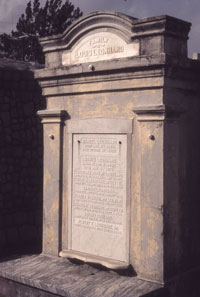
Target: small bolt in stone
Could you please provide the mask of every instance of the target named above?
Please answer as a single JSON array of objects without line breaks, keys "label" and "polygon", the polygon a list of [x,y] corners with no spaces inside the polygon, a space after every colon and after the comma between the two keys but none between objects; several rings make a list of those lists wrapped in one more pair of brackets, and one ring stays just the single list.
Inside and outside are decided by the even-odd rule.
[{"label": "small bolt in stone", "polygon": [[49,138],[53,140],[54,139],[54,135],[50,134],[49,137]]},{"label": "small bolt in stone", "polygon": [[94,71],[95,69],[94,65],[91,64],[88,66],[89,70]]},{"label": "small bolt in stone", "polygon": [[149,135],[149,139],[151,140],[155,140],[155,136],[153,135]]}]

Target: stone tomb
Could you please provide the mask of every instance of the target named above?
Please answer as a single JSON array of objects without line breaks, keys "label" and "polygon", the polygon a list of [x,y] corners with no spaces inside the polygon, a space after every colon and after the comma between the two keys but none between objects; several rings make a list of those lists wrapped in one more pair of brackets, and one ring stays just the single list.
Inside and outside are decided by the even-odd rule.
[{"label": "stone tomb", "polygon": [[79,19],[61,35],[43,38],[41,42],[45,55],[45,68],[34,72],[43,90],[47,105],[46,109],[38,112],[44,127],[44,197],[43,226],[43,254],[78,259],[88,262],[95,262],[110,268],[125,268],[131,265],[139,278],[162,284],[169,284],[170,280],[181,279],[181,271],[189,275],[191,269],[198,269],[200,264],[199,239],[199,214],[196,199],[200,194],[198,184],[200,143],[194,132],[199,122],[199,74],[199,62],[187,58],[187,40],[190,27],[190,23],[167,16],[139,19],[112,12],[95,12]]}]

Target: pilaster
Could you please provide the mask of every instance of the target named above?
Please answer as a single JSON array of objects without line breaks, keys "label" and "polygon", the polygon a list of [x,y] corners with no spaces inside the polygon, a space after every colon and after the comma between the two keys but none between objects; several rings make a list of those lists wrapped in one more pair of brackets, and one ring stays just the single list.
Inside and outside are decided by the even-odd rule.
[{"label": "pilaster", "polygon": [[62,110],[42,110],[37,112],[39,116],[43,125],[44,151],[44,171],[43,194],[43,253],[50,255],[58,256],[60,243],[61,226],[60,222],[61,218],[62,204],[61,206],[62,183],[62,142],[63,128],[64,120],[66,115],[66,111]]},{"label": "pilaster", "polygon": [[[168,199],[172,193],[176,193],[173,196],[174,201],[179,198],[176,195],[179,185],[177,180],[173,183],[173,187],[171,190],[168,181],[171,180],[170,176],[174,176],[173,169],[178,164],[171,164],[177,161],[177,157],[179,144],[177,119],[183,111],[175,106],[157,105],[159,106],[139,106],[134,109],[135,116],[135,147],[134,154],[135,164],[133,170],[133,175],[136,179],[133,183],[133,195],[132,208],[134,221],[132,224],[132,254],[135,267],[139,277],[144,279],[156,281],[160,283],[164,283],[166,266],[170,259],[165,257],[170,257],[170,253],[166,254],[165,250],[169,240],[174,233],[171,227],[167,229],[167,234],[165,234],[165,230],[167,222],[166,213],[168,213],[169,204]],[[167,166],[168,170],[166,172],[166,160],[170,161],[171,167]],[[175,134],[170,140],[169,135],[173,130]],[[173,152],[170,148],[172,146],[176,148]],[[166,144],[166,136],[167,138],[167,147]]]}]

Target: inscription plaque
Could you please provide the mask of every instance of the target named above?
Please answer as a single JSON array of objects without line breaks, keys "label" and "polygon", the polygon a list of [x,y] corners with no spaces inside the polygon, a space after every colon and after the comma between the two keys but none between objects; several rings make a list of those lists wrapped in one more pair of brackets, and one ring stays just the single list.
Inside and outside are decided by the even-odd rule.
[{"label": "inscription plaque", "polygon": [[73,51],[67,51],[63,53],[62,58],[62,64],[67,65],[81,63],[92,62],[102,60],[107,60],[116,58],[129,57],[139,55],[139,42],[135,42],[128,44],[121,38],[113,33],[107,32],[100,32],[102,33],[97,33],[90,35],[86,37],[71,50]]},{"label": "inscription plaque", "polygon": [[127,160],[127,136],[122,134],[73,134],[73,175],[72,198],[72,250],[89,254],[108,258],[121,261],[127,261],[127,213],[126,208],[127,202],[126,174]]}]

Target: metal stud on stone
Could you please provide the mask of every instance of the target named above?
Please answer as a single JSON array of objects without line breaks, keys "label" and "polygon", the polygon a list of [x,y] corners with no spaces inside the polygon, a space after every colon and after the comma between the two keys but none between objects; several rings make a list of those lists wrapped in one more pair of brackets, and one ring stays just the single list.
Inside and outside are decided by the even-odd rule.
[{"label": "metal stud on stone", "polygon": [[95,69],[94,65],[90,64],[88,67],[89,70],[94,71]]}]

